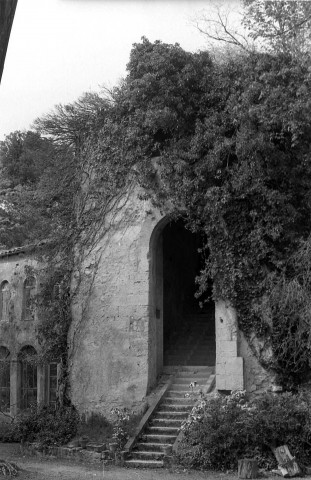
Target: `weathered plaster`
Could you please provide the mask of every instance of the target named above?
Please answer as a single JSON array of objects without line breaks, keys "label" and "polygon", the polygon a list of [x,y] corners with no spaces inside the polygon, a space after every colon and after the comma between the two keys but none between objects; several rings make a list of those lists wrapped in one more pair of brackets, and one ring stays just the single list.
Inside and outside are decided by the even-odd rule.
[{"label": "weathered plaster", "polygon": [[102,238],[94,250],[76,258],[76,271],[72,287],[74,293],[72,309],[73,319],[69,336],[69,359],[71,394],[72,402],[82,411],[95,410],[107,413],[115,405],[131,406],[141,401],[151,387],[156,384],[157,366],[157,321],[155,311],[156,303],[155,299],[150,300],[149,283],[155,274],[150,267],[149,243],[152,232],[161,217],[157,211],[150,215],[150,203],[138,200],[138,191],[134,191],[116,216],[112,216],[109,228],[105,227]]},{"label": "weathered plaster", "polygon": [[243,366],[243,358],[238,355],[238,336],[236,312],[231,305],[224,301],[219,301],[215,303],[215,316],[216,338],[216,388],[219,390],[235,390],[244,389]]}]

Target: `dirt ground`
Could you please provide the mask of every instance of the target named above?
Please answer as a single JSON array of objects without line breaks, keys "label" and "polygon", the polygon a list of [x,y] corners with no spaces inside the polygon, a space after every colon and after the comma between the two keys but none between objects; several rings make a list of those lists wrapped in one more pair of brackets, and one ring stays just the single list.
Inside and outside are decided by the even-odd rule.
[{"label": "dirt ground", "polygon": [[[112,466],[101,467],[89,465],[77,464],[72,461],[63,459],[49,459],[32,456],[23,456],[20,451],[19,444],[12,444],[0,443],[0,459],[4,459],[13,462],[18,466],[20,470],[17,478],[21,480],[87,480],[91,479],[108,480],[204,480],[237,480],[237,474],[227,474],[216,472],[209,472],[186,471],[180,468],[173,471],[162,469],[147,470],[143,469],[129,469]],[[274,476],[270,477],[266,476],[264,480],[277,480],[281,477]],[[3,478],[0,473],[0,478]]]},{"label": "dirt ground", "polygon": [[88,479],[111,480],[200,480],[205,479],[214,480],[235,480],[238,476],[207,472],[188,472],[181,469],[172,472],[166,469],[153,470],[137,469],[129,469],[112,466],[106,466],[103,471],[102,467],[77,464],[71,461],[62,459],[42,459],[38,457],[30,456],[23,456],[20,452],[19,444],[12,444],[0,443],[0,459],[3,459],[14,462],[20,469],[17,479],[22,480],[84,480]]}]

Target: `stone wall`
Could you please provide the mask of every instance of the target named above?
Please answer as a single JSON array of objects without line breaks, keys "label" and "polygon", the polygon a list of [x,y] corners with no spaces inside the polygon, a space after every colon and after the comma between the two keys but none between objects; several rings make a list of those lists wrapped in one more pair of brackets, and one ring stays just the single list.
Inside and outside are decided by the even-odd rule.
[{"label": "stone wall", "polygon": [[[18,355],[22,348],[26,346],[33,346],[38,353],[39,347],[37,339],[38,319],[36,311],[32,319],[28,319],[23,316],[24,300],[24,283],[27,277],[27,270],[30,268],[36,268],[36,273],[38,272],[38,263],[32,258],[23,253],[0,256],[0,287],[4,282],[8,282],[8,307],[6,312],[3,311],[2,300],[0,303],[1,312],[0,317],[0,347],[4,347],[10,352],[10,412],[14,417],[19,409],[20,395],[20,364],[18,360]],[[46,390],[45,390],[44,367],[38,365],[37,374],[37,400],[39,403],[45,401]],[[37,288],[39,288],[39,280],[36,274],[37,279]]]},{"label": "stone wall", "polygon": [[[101,412],[108,417],[111,408],[116,406],[139,407],[144,398],[156,384],[163,367],[163,254],[162,231],[169,220],[147,202],[139,199],[140,191],[136,189],[123,199],[110,217],[105,218],[93,245],[80,244],[75,247],[75,266],[72,278],[72,311],[73,319],[68,337],[69,351],[68,355],[70,392],[71,400],[81,413]],[[215,304],[216,342],[216,389],[221,390],[245,389],[251,392],[260,391],[269,387],[272,379],[260,366],[250,351],[246,341],[237,328],[236,312],[224,301]],[[0,321],[0,345],[9,349],[11,356],[11,404],[18,405],[18,353],[23,346],[30,345],[39,350],[37,339],[38,318],[28,321],[23,320],[23,288],[27,267],[37,266],[36,261],[24,254],[0,257],[0,284],[6,280],[10,285],[10,302],[7,318]],[[43,384],[45,380],[38,369],[38,400],[44,399]]]},{"label": "stone wall", "polygon": [[5,256],[0,258],[0,285],[5,281],[9,282],[9,298],[8,314],[6,318],[1,318],[0,323],[0,346],[6,346],[9,350],[12,356],[16,356],[20,349],[26,345],[31,345],[37,348],[38,344],[36,338],[37,325],[38,323],[37,315],[35,315],[33,320],[29,320],[23,319],[23,296],[24,282],[27,276],[26,273],[26,268],[38,266],[35,260],[26,256],[26,254],[15,255]]},{"label": "stone wall", "polygon": [[218,301],[215,305],[216,356],[216,388],[219,390],[244,390],[243,362],[243,357],[238,355],[238,334],[236,314],[235,310],[228,304],[224,301]]},{"label": "stone wall", "polygon": [[102,236],[93,248],[81,248],[76,257],[76,265],[72,282],[73,302],[72,307],[73,319],[69,336],[69,360],[71,395],[72,400],[80,412],[97,411],[107,414],[113,406],[132,406],[139,403],[156,382],[157,372],[157,340],[157,329],[161,328],[162,306],[157,304],[156,295],[150,293],[150,283],[155,282],[157,275],[153,266],[149,250],[151,234],[161,217],[158,212],[152,212],[149,203],[138,199],[137,189],[129,197],[118,209],[118,213],[106,219],[106,223],[102,227]]},{"label": "stone wall", "polygon": [[244,358],[244,387],[247,391],[251,393],[258,394],[270,389],[274,383],[274,376],[262,368],[257,359],[251,351],[249,346],[242,332],[239,330],[238,345],[238,351],[240,356]]},{"label": "stone wall", "polygon": [[257,359],[252,352],[242,332],[238,330],[237,323],[237,315],[235,309],[228,303],[224,301],[216,302],[215,316],[216,328],[216,388],[219,390],[235,390],[244,389],[251,393],[261,393],[271,388],[274,377],[261,367]]}]

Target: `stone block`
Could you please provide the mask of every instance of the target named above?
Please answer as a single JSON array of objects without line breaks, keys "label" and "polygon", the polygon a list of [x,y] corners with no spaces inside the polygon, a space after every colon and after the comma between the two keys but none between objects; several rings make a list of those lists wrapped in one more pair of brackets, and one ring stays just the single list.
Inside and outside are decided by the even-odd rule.
[{"label": "stone block", "polygon": [[243,358],[238,357],[234,358],[227,362],[218,363],[216,366],[216,388],[219,390],[244,390],[243,363]]},{"label": "stone block", "polygon": [[225,357],[225,358],[232,357],[237,357],[237,342],[234,340],[225,340],[221,341],[220,338],[217,344],[216,348],[217,356],[221,355]]},{"label": "stone block", "polygon": [[227,390],[227,375],[221,374],[216,374],[216,389],[219,390]]}]

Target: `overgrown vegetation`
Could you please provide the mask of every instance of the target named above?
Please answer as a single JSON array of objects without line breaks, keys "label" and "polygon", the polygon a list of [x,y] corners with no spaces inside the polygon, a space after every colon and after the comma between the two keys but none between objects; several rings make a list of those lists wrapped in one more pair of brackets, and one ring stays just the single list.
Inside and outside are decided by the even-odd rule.
[{"label": "overgrown vegetation", "polygon": [[[36,121],[36,133],[12,133],[1,146],[3,184],[0,228],[1,244],[7,246],[45,240],[52,267],[46,288],[60,275],[67,286],[58,308],[49,299],[44,305],[52,315],[41,331],[47,342],[47,353],[62,344],[61,358],[65,355],[65,339],[70,319],[67,315],[69,278],[73,268],[73,245],[76,259],[95,247],[110,226],[104,221],[117,207],[135,182],[145,188],[146,195],[165,212],[184,219],[189,229],[203,232],[207,240],[202,251],[207,262],[198,279],[198,292],[203,293],[212,277],[214,286],[213,297],[226,299],[237,309],[239,326],[262,365],[278,374],[279,379],[287,388],[303,381],[309,369],[311,320],[310,315],[310,255],[311,171],[310,157],[311,121],[309,36],[305,29],[310,23],[309,5],[305,2],[264,2],[264,13],[259,2],[246,1],[245,24],[254,39],[261,40],[260,49],[247,49],[233,42],[237,49],[226,53],[221,62],[215,60],[209,52],[187,53],[180,46],[144,39],[133,47],[125,80],[112,91],[86,95],[71,105],[58,106],[55,111]],[[273,25],[278,26],[272,36]]]},{"label": "overgrown vegetation", "polygon": [[309,465],[311,458],[310,429],[311,423],[311,402],[310,395],[305,393],[294,394],[286,393],[277,395],[269,393],[263,395],[250,401],[244,392],[233,392],[230,396],[216,395],[212,398],[202,400],[198,406],[194,408],[190,417],[183,427],[184,437],[178,452],[178,461],[185,466],[195,468],[223,470],[236,469],[238,458],[252,458],[257,459],[259,467],[269,469],[278,466],[273,453],[273,448],[286,444],[299,463]]},{"label": "overgrown vegetation", "polygon": [[4,434],[2,441],[17,442],[34,442],[41,446],[54,445],[60,446],[70,441],[77,433],[79,422],[79,416],[73,407],[69,407],[63,406],[59,408],[43,406],[41,407],[34,406],[31,410],[17,417]]}]

